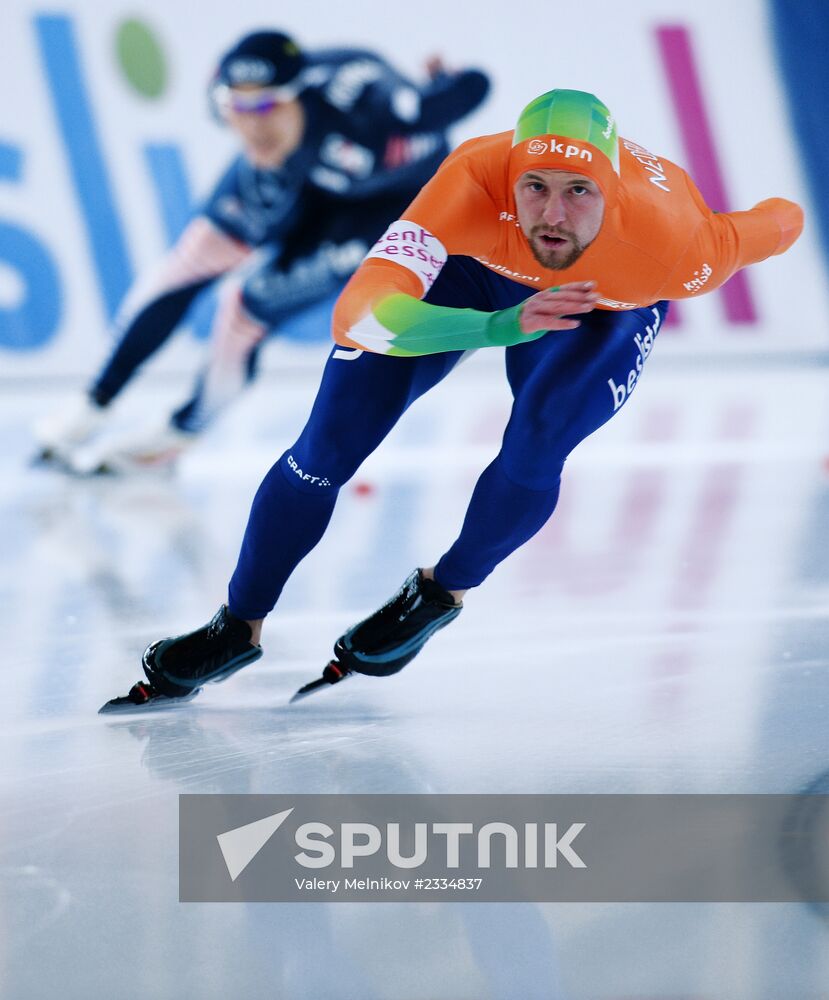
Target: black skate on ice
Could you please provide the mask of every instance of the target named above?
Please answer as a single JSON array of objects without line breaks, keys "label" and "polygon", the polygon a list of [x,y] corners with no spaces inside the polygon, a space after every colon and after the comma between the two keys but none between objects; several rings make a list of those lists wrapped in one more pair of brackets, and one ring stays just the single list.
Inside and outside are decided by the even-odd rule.
[{"label": "black skate on ice", "polygon": [[321,677],[300,689],[290,701],[296,701],[327,685],[334,684],[355,673],[377,676],[388,676],[399,671],[415,657],[433,634],[457,617],[462,608],[443,587],[434,580],[426,579],[418,568],[409,576],[399,591],[375,613],[349,629],[337,640],[334,647],[335,657],[325,668]]},{"label": "black skate on ice", "polygon": [[222,682],[234,673],[262,656],[262,649],[250,643],[251,631],[246,622],[236,617],[224,605],[208,624],[190,633],[157,641],[149,645],[142,656],[142,665],[148,680],[136,683],[127,695],[110,700],[99,709],[99,714],[141,712],[171,707],[192,700],[201,690],[205,683]]}]

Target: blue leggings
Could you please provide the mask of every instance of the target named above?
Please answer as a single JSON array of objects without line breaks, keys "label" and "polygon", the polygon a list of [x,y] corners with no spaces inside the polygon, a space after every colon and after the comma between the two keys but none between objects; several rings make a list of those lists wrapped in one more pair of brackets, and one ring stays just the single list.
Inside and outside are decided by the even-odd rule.
[{"label": "blue leggings", "polygon": [[[576,445],[608,420],[621,407],[636,384],[668,308],[660,302],[653,307],[621,312],[594,310],[574,331],[553,331],[541,339],[505,349],[506,374],[515,400],[499,453],[477,481],[459,537],[436,565],[435,578],[448,590],[477,587],[497,565],[544,526],[556,506],[563,462]],[[336,347],[329,357],[309,420],[297,441],[270,470],[255,495],[237,566],[229,586],[229,607],[234,614],[248,620],[263,618],[271,611],[293,569],[321,538],[332,515],[339,489],[379,445],[411,403],[447,375],[463,355],[459,352],[400,359]],[[469,258],[451,257],[426,298],[431,303],[492,311],[514,305],[535,291],[502,276]]]}]

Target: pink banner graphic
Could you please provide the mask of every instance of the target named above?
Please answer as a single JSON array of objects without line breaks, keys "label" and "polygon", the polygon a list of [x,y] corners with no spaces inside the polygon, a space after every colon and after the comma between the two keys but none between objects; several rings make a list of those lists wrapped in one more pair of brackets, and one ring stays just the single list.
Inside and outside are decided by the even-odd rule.
[{"label": "pink banner graphic", "polygon": [[[662,61],[679,124],[692,177],[709,205],[717,212],[732,211],[718,159],[694,59],[689,31],[683,26],[660,26],[655,29]],[[734,324],[756,324],[758,316],[745,270],[732,277],[721,289],[728,321]]]}]

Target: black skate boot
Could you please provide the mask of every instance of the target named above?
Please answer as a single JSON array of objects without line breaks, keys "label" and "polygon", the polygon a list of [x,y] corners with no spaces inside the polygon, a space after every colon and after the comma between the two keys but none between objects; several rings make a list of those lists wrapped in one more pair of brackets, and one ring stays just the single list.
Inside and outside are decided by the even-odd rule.
[{"label": "black skate boot", "polygon": [[251,631],[246,622],[235,617],[224,604],[211,621],[200,629],[180,636],[157,641],[149,645],[143,655],[142,664],[149,683],[139,681],[126,696],[109,701],[100,709],[101,713],[121,712],[167,707],[190,700],[198,694],[205,683],[223,681],[240,669],[262,656],[262,649],[250,643]]},{"label": "black skate boot", "polygon": [[399,591],[379,610],[345,632],[334,645],[335,659],[324,669],[322,677],[299,690],[292,700],[296,700],[327,684],[337,683],[354,672],[375,676],[388,676],[399,671],[415,657],[433,634],[451,622],[461,612],[462,604],[456,604],[450,593],[434,580],[426,579],[418,568],[409,576]]}]

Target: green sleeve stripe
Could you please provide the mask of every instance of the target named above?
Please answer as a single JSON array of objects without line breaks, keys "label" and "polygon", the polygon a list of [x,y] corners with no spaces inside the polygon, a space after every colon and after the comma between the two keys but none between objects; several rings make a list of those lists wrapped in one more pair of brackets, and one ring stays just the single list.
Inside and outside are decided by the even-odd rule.
[{"label": "green sleeve stripe", "polygon": [[393,334],[387,353],[394,356],[414,356],[495,346],[508,346],[537,339],[548,331],[541,331],[530,335],[522,334],[519,326],[520,310],[524,303],[496,312],[489,312],[434,305],[398,292],[375,304],[373,314],[377,321]]}]

